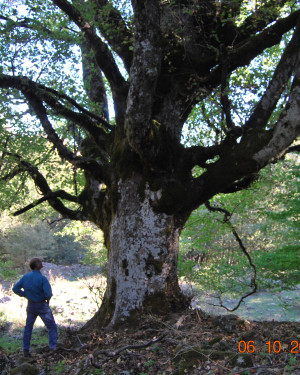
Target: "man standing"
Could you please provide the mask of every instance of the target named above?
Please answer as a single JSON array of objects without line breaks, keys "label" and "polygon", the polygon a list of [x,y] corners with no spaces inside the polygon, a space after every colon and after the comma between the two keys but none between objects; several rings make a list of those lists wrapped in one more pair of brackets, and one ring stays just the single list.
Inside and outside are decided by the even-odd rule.
[{"label": "man standing", "polygon": [[42,275],[40,271],[43,267],[41,259],[37,258],[32,258],[29,265],[32,271],[24,275],[13,287],[13,292],[18,295],[27,299],[28,299],[26,324],[24,329],[23,344],[24,356],[29,358],[30,342],[33,328],[35,321],[38,316],[41,318],[48,330],[49,347],[53,351],[57,345],[57,327],[53,315],[49,306],[49,302],[52,296],[52,290],[49,282],[46,277]]}]

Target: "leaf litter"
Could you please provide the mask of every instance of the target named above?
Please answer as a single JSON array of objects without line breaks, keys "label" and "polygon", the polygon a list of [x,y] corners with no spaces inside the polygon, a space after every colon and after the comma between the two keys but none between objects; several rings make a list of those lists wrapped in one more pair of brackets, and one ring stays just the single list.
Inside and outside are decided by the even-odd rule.
[{"label": "leaf litter", "polygon": [[[176,374],[215,374],[219,375],[236,374],[300,374],[300,322],[252,322],[241,319],[235,315],[212,316],[201,310],[197,309],[160,317],[150,315],[141,317],[134,326],[125,326],[113,331],[103,330],[86,332],[82,330],[66,329],[60,339],[60,344],[56,352],[50,352],[46,347],[36,348],[32,353],[32,358],[28,359],[39,375],[53,374],[84,375],[101,374],[146,375],[159,374],[163,375]],[[0,355],[0,370],[3,375],[12,373],[11,369],[16,368],[22,359],[21,352],[9,355],[1,348]]]}]

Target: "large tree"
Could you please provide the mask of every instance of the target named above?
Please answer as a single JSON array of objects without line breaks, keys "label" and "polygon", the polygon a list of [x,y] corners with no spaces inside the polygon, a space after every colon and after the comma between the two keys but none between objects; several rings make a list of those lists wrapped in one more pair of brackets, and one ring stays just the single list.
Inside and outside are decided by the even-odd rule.
[{"label": "large tree", "polygon": [[[300,129],[300,11],[295,2],[280,0],[245,1],[241,0],[140,0],[124,1],[94,0],[64,0],[9,1],[1,5],[1,37],[2,65],[0,79],[2,106],[2,124],[11,125],[10,131],[3,127],[2,158],[3,178],[6,182],[25,172],[33,179],[42,197],[18,210],[17,215],[46,201],[64,217],[74,220],[90,220],[103,230],[108,254],[107,288],[102,306],[90,323],[99,325],[114,325],[147,311],[162,313],[170,309],[181,309],[187,302],[179,289],[177,277],[177,259],[180,233],[191,212],[217,194],[235,192],[248,187],[263,167],[283,156],[289,149]],[[65,189],[54,189],[29,154],[22,148],[15,148],[23,135],[36,131],[37,125],[63,161],[71,166],[70,173],[74,173],[75,193]],[[182,140],[190,116],[196,108],[198,112],[198,143],[182,145]],[[247,80],[247,72],[258,70],[262,78],[251,81],[256,86],[255,105],[251,108],[252,99],[240,89]],[[266,86],[264,82],[259,57],[268,53],[269,65],[276,64]],[[80,189],[75,176],[84,173],[84,186]],[[113,120],[109,118],[109,101],[114,105]],[[78,61],[82,61],[82,78],[75,67]],[[27,110],[19,104],[26,100]],[[219,117],[211,114],[219,110]],[[29,114],[36,120],[30,121]]]}]

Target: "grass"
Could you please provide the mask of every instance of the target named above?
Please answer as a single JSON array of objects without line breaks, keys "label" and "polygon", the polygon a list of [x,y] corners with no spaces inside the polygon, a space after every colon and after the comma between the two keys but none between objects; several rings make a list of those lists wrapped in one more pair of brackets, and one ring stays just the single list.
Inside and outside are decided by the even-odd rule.
[{"label": "grass", "polygon": [[3,336],[1,337],[0,338],[0,347],[4,349],[9,353],[16,352],[19,348],[20,350],[20,341],[19,339],[8,336]]},{"label": "grass", "polygon": [[[17,351],[21,349],[22,346],[23,328],[21,329],[18,328],[11,331],[11,333],[4,336],[0,337],[0,347],[4,348],[8,353],[12,353]],[[32,336],[31,342],[31,346],[33,347],[44,346],[48,344],[48,340],[47,331],[43,328],[39,327],[35,329],[34,330]]]}]

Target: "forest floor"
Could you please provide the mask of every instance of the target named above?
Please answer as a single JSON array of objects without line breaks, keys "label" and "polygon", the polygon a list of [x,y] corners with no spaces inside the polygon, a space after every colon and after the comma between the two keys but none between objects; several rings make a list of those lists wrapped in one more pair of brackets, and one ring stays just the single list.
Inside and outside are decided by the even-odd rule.
[{"label": "forest floor", "polygon": [[0,311],[5,319],[0,320],[0,356],[0,374],[36,374],[40,375],[53,374],[83,375],[102,374],[114,375],[195,374],[258,374],[262,375],[275,374],[300,374],[300,321],[277,322],[265,304],[265,318],[272,321],[256,321],[244,320],[233,314],[223,315],[216,315],[197,308],[159,318],[154,316],[144,316],[137,322],[135,327],[124,327],[116,331],[82,332],[78,329],[95,313],[106,279],[92,276],[99,270],[91,270],[90,275],[86,273],[84,267],[73,267],[62,268],[53,265],[45,266],[44,273],[50,278],[55,296],[51,303],[56,320],[59,326],[60,347],[54,354],[47,351],[47,333],[41,322],[37,322],[32,341],[32,358],[25,362],[21,351],[22,333],[25,317],[25,301],[10,293],[8,285],[3,284]]},{"label": "forest floor", "polygon": [[[215,317],[207,314],[200,310],[191,310],[181,314],[175,314],[167,316],[162,319],[152,316],[143,317],[134,328],[124,327],[118,331],[108,332],[104,331],[83,333],[70,330],[64,332],[64,337],[61,341],[61,346],[55,353],[49,353],[46,346],[35,348],[32,352],[33,357],[26,363],[27,369],[34,371],[27,374],[52,374],[84,375],[101,374],[127,375],[186,374],[213,374],[217,375],[238,374],[259,374],[263,375],[280,374],[300,375],[300,350],[299,346],[300,328],[300,323],[278,322],[251,322],[242,320],[233,315]],[[2,374],[26,374],[18,371],[24,367],[24,360],[20,353],[5,355],[2,349],[2,363]],[[16,367],[14,372],[7,370],[11,365]]]}]

